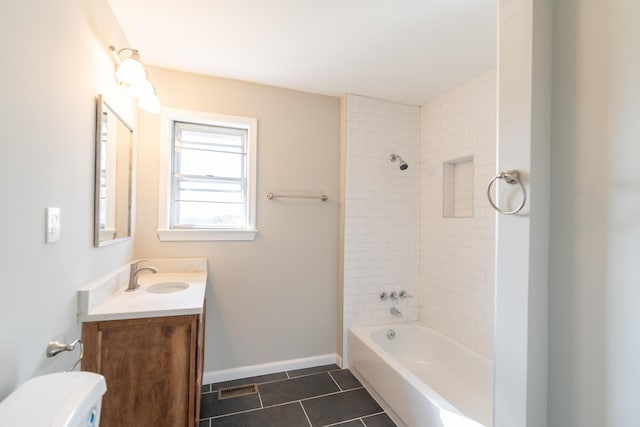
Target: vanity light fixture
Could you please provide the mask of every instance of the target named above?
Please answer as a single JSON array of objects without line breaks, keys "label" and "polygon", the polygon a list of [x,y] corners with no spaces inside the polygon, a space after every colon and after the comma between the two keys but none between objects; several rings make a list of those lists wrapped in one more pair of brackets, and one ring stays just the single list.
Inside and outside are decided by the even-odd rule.
[{"label": "vanity light fixture", "polygon": [[[119,83],[127,85],[131,96],[138,100],[138,107],[144,110],[154,113],[159,113],[160,109],[160,103],[153,84],[148,79],[146,70],[140,60],[139,50],[129,48],[123,48],[118,50],[113,46],[109,46],[109,50],[117,65],[116,73],[116,77]],[[123,60],[121,54],[129,55]]]}]

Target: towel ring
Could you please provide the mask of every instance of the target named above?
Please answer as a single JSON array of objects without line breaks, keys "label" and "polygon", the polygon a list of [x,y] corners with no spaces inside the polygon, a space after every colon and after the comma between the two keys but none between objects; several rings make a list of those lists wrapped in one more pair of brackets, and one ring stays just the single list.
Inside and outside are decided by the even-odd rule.
[{"label": "towel ring", "polygon": [[[487,191],[487,195],[489,202],[494,209],[499,213],[506,215],[510,215],[514,214],[518,212],[523,208],[526,203],[527,198],[526,189],[520,178],[520,172],[517,170],[510,170],[505,172],[501,172],[490,180],[488,184]],[[515,209],[511,211],[507,211],[497,206],[493,201],[491,197],[491,187],[497,179],[504,179],[506,183],[511,184],[519,184],[523,192],[523,199],[520,205]]]}]

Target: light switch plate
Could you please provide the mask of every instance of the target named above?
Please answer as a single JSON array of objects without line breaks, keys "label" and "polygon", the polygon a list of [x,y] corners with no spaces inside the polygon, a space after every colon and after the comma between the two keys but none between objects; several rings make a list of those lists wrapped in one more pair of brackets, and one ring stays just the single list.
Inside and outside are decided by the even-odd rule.
[{"label": "light switch plate", "polygon": [[56,207],[47,207],[46,210],[46,243],[54,243],[60,241],[61,228],[60,227],[60,208]]}]

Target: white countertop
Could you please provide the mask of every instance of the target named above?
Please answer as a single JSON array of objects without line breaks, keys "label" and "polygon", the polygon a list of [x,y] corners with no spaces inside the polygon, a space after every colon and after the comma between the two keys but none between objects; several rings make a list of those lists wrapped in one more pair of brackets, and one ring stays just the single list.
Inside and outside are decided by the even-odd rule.
[{"label": "white countertop", "polygon": [[[142,286],[133,292],[125,292],[126,286],[122,286],[124,273],[128,273],[128,265],[86,286],[79,290],[79,302],[78,319],[84,322],[184,315],[201,314],[205,296],[207,276],[205,259],[205,271],[194,271],[164,272],[171,269],[159,267],[160,272],[156,274],[145,271],[140,274],[138,283]],[[169,283],[171,282],[182,282],[190,284],[188,288],[177,292],[160,294],[147,292],[147,288],[158,283]],[[164,266],[162,261],[148,260],[143,266]]]}]

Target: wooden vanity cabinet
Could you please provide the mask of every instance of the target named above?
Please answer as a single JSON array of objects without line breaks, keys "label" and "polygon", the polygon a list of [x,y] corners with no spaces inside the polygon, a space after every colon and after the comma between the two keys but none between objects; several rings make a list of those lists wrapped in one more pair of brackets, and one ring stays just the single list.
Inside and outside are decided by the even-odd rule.
[{"label": "wooden vanity cabinet", "polygon": [[82,324],[82,338],[84,346],[83,370],[99,373],[106,378],[107,391],[103,398],[100,426],[106,427],[197,427],[199,422],[200,398],[203,369],[204,335],[204,324],[205,314],[200,315],[188,315],[88,322]]}]

